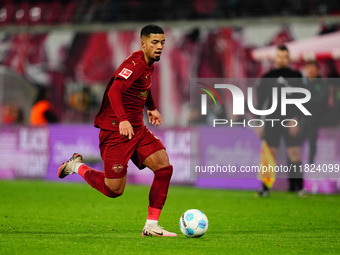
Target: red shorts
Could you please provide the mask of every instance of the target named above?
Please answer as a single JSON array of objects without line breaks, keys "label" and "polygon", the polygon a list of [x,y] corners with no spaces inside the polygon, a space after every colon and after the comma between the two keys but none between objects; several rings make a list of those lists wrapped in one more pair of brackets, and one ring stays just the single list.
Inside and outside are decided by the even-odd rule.
[{"label": "red shorts", "polygon": [[144,125],[134,129],[134,135],[131,140],[125,137],[120,135],[119,131],[105,130],[101,129],[99,136],[101,156],[103,160],[104,164],[105,178],[120,178],[125,176],[127,172],[127,164],[130,158],[136,166],[140,169],[146,168],[142,163],[145,159],[157,151],[165,148],[161,141]]}]

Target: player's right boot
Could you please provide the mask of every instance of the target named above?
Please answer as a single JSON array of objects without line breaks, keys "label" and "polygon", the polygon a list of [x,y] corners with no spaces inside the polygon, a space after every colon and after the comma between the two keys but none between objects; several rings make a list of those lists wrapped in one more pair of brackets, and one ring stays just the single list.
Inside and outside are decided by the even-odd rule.
[{"label": "player's right boot", "polygon": [[153,224],[148,226],[146,225],[143,229],[141,236],[156,236],[171,237],[175,237],[178,235],[175,233],[173,233],[165,230],[157,224]]},{"label": "player's right boot", "polygon": [[64,178],[68,175],[76,173],[72,170],[74,169],[74,164],[79,163],[83,163],[83,159],[81,154],[75,153],[74,153],[72,157],[66,162],[62,163],[60,167],[58,169],[58,177],[60,178]]}]

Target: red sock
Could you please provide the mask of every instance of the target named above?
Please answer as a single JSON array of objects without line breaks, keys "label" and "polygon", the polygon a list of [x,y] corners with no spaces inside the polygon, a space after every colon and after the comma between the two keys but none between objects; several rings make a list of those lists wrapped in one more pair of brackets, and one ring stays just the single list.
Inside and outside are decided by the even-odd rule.
[{"label": "red sock", "polygon": [[95,170],[83,164],[79,167],[78,172],[87,182],[90,186],[94,188],[106,196],[113,198],[120,196],[120,194],[114,193],[114,192],[110,190],[110,188],[106,186],[104,179],[105,179],[104,174],[103,172]]},{"label": "red sock", "polygon": [[154,172],[154,179],[150,190],[149,197],[149,203],[148,218],[146,219],[153,220],[158,220],[159,218],[160,213],[163,207],[166,200],[170,181],[172,175],[173,169],[173,168],[170,164],[169,166],[165,167],[159,169]]},{"label": "red sock", "polygon": [[161,213],[161,209],[155,208],[153,208],[149,206],[148,209],[148,214],[147,219],[150,220],[157,220],[158,222],[160,214]]}]

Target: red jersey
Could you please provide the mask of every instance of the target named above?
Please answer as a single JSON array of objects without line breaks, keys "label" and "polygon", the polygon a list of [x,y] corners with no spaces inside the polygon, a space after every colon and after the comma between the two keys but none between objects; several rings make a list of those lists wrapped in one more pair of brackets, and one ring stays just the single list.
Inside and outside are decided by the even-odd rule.
[{"label": "red jersey", "polygon": [[152,99],[150,88],[151,88],[151,77],[154,69],[153,65],[149,66],[145,60],[143,51],[135,51],[126,59],[124,61],[116,71],[107,85],[102,101],[100,109],[95,118],[94,125],[96,127],[107,130],[119,130],[119,122],[126,120],[128,120],[133,127],[138,127],[144,125],[143,120],[143,113],[145,104],[150,111],[156,109]]}]

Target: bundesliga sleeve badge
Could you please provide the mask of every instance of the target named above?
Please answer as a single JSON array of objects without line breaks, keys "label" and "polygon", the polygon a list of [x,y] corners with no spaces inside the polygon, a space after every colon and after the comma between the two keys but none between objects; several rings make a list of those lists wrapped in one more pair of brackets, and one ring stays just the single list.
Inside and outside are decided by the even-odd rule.
[{"label": "bundesliga sleeve badge", "polygon": [[119,75],[126,79],[128,79],[132,73],[132,71],[126,68],[123,68],[121,72],[120,71]]}]

